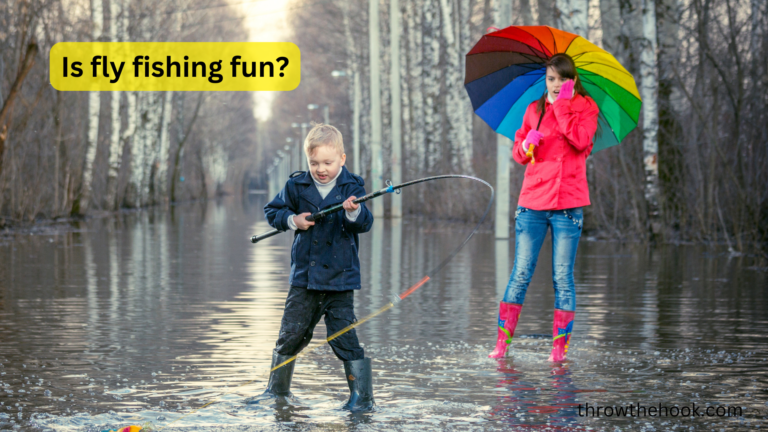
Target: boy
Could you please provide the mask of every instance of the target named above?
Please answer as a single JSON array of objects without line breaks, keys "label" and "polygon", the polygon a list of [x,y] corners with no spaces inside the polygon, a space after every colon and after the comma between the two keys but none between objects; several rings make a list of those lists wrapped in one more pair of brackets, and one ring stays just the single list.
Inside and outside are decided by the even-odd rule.
[{"label": "boy", "polygon": [[[328,337],[356,321],[353,308],[353,292],[361,288],[360,266],[358,256],[359,241],[358,234],[370,231],[374,218],[364,204],[356,204],[351,201],[365,194],[363,178],[349,172],[344,166],[346,158],[341,133],[333,126],[318,123],[311,129],[304,142],[304,150],[308,160],[309,172],[296,172],[291,175],[284,188],[264,209],[269,224],[280,231],[294,230],[294,239],[291,252],[290,290],[287,297],[278,340],[273,354],[272,368],[300,352],[311,340],[315,326],[324,314]],[[355,411],[370,409],[374,406],[370,358],[365,358],[354,329],[329,342],[336,356],[344,362],[345,373],[351,394],[345,408]],[[295,360],[271,373],[266,393],[278,396],[289,396]],[[305,219],[313,213],[343,201],[343,211],[314,222]]]}]

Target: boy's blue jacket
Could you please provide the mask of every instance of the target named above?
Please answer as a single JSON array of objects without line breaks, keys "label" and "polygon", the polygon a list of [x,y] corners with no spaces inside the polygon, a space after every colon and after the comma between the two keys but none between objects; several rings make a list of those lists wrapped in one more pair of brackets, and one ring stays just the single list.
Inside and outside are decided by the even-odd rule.
[{"label": "boy's blue jacket", "polygon": [[[361,289],[360,265],[358,256],[359,244],[358,234],[369,231],[373,223],[373,216],[364,203],[360,203],[361,211],[354,223],[350,221],[343,210],[319,220],[307,230],[295,230],[291,254],[291,262],[290,285],[311,289],[341,291]],[[313,213],[330,206],[341,203],[351,196],[361,197],[366,195],[363,178],[349,172],[345,166],[342,170],[333,188],[323,200],[309,172],[294,173],[280,193],[264,207],[265,215],[269,224],[280,231],[288,231],[287,217],[307,212]]]}]

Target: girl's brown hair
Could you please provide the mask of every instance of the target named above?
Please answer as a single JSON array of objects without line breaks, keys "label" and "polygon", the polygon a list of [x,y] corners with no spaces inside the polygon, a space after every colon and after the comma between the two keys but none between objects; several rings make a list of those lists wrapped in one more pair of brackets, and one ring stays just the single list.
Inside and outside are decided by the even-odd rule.
[{"label": "girl's brown hair", "polygon": [[[575,80],[574,87],[574,94],[579,94],[585,97],[589,95],[588,94],[582,85],[574,61],[569,55],[562,53],[552,56],[546,63],[546,67],[552,67],[554,71],[564,78]],[[547,95],[546,91],[538,101],[537,106],[537,112],[540,113],[544,111]]]}]

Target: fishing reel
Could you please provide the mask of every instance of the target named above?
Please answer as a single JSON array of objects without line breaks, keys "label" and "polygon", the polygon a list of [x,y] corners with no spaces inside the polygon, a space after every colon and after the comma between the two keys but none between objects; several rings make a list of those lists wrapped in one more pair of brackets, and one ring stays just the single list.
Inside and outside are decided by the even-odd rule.
[{"label": "fishing reel", "polygon": [[[389,188],[394,188],[394,185],[391,180],[387,179],[385,182],[385,185]],[[402,193],[402,189],[398,188],[399,189],[394,189],[393,192],[399,195],[400,194]]]}]

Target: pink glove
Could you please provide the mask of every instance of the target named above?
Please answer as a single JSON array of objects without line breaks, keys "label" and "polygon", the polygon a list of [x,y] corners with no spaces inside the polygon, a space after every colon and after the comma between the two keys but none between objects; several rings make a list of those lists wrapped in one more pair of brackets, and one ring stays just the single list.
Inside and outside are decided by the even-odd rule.
[{"label": "pink glove", "polygon": [[[528,133],[526,139],[527,144],[531,144],[537,146],[538,146],[540,141],[543,136],[544,135],[540,132],[532,129]],[[525,149],[526,151],[529,149]]]},{"label": "pink glove", "polygon": [[574,80],[569,80],[562,84],[559,92],[557,100],[569,100],[572,98],[574,91],[574,84],[575,84]]}]

